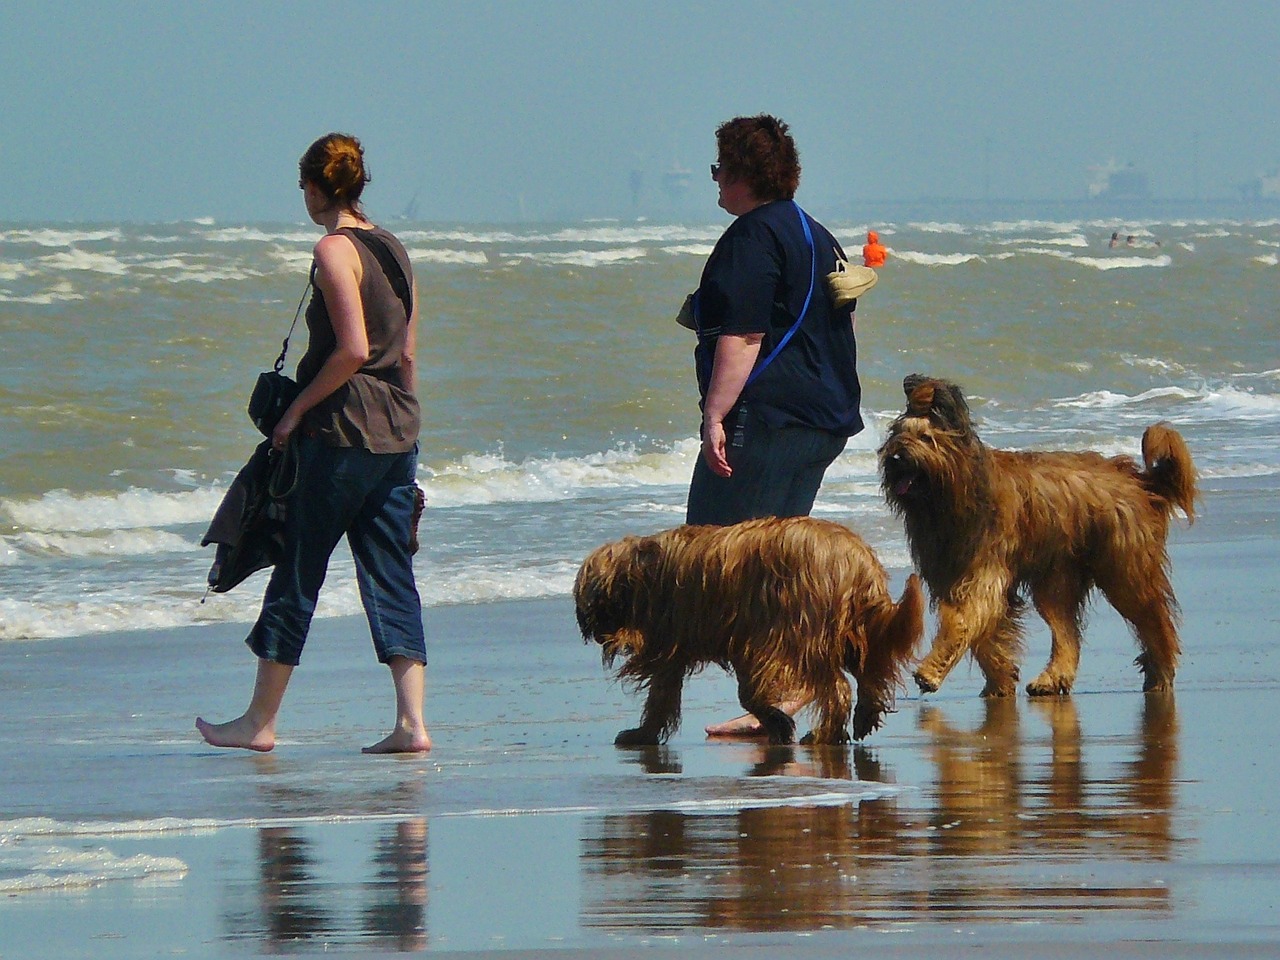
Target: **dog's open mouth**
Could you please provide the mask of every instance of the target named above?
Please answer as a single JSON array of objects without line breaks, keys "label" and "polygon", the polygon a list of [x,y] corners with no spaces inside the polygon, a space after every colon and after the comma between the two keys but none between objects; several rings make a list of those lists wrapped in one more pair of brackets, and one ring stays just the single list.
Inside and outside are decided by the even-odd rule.
[{"label": "dog's open mouth", "polygon": [[911,494],[921,476],[921,472],[899,453],[893,453],[885,463],[885,474],[888,481],[887,485],[895,497],[904,498]]}]

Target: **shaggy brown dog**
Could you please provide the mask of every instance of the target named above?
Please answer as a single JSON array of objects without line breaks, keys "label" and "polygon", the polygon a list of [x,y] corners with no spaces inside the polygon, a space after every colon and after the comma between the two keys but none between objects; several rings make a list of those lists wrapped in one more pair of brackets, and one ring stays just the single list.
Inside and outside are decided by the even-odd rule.
[{"label": "shaggy brown dog", "polygon": [[879,454],[883,491],[892,509],[904,519],[913,559],[929,587],[939,618],[937,637],[913,676],[922,691],[934,692],[965,653],[970,651],[986,677],[984,697],[1015,693],[1022,638],[1021,615],[1028,595],[1053,633],[1047,668],[1026,688],[1033,695],[1069,693],[1077,673],[1084,606],[1095,585],[1132,627],[1142,651],[1136,659],[1147,691],[1171,690],[1180,650],[1175,621],[1178,609],[1168,576],[1167,531],[1175,507],[1194,520],[1195,470],[1182,436],[1163,423],[1147,428],[1142,440],[1143,470],[1129,456],[1106,458],[1094,452],[1012,452],[987,448],[974,433],[964,395],[953,383],[912,375],[904,380],[908,409],[894,421]]},{"label": "shaggy brown dog", "polygon": [[619,745],[662,743],[679,725],[684,678],[710,663],[735,673],[741,705],[760,720],[772,743],[789,743],[794,737],[795,721],[773,705],[786,697],[814,699],[820,715],[809,740],[816,743],[848,743],[852,695],[845,671],[857,678],[857,705],[853,715],[853,737],[859,740],[878,727],[923,630],[923,590],[913,574],[898,605],[889,596],[885,571],[869,547],[853,532],[833,522],[802,518],[752,520],[732,526],[684,526],[652,536],[630,537],[597,548],[582,564],[574,588],[577,617],[584,640],[600,643],[606,668],[624,656],[617,678],[648,691],[640,726],[617,734]]}]

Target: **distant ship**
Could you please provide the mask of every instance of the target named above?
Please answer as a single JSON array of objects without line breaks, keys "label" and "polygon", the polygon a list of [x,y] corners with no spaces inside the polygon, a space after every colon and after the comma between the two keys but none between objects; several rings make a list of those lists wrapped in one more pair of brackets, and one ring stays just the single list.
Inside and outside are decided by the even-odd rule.
[{"label": "distant ship", "polygon": [[1240,186],[1241,196],[1247,200],[1255,200],[1262,199],[1273,200],[1280,199],[1280,168],[1268,174],[1259,175],[1247,183]]},{"label": "distant ship", "polygon": [[691,184],[692,172],[676,163],[663,174],[663,187],[664,191],[672,202],[677,202],[683,199],[687,193]]},{"label": "distant ship", "polygon": [[413,221],[418,219],[418,203],[419,191],[414,194],[402,212],[395,219],[405,221]]},{"label": "distant ship", "polygon": [[1136,168],[1133,163],[1122,166],[1110,159],[1107,163],[1088,168],[1093,175],[1088,187],[1088,194],[1091,199],[1134,200],[1149,200],[1151,196],[1147,175]]}]

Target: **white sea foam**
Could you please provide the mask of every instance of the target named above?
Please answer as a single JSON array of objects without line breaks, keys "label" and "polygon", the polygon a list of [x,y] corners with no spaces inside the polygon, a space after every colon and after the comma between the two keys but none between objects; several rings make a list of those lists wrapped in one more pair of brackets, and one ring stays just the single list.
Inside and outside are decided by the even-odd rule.
[{"label": "white sea foam", "polygon": [[1074,257],[1072,261],[1104,271],[1118,269],[1129,269],[1151,267],[1168,267],[1172,265],[1172,259],[1169,255],[1165,254],[1154,257],[1133,256],[1117,257]]},{"label": "white sea foam", "polygon": [[463,250],[419,247],[406,250],[411,261],[417,263],[484,265],[489,262],[489,256],[482,250]]},{"label": "white sea foam", "polygon": [[661,248],[663,253],[680,256],[685,255],[696,256],[702,258],[708,257],[714,251],[714,244],[685,244],[683,245],[665,246]]},{"label": "white sea foam", "polygon": [[933,254],[908,250],[893,250],[892,255],[897,259],[905,262],[929,266],[955,266],[984,259],[979,255],[971,253]]},{"label": "white sea foam", "polygon": [[593,267],[605,266],[642,259],[649,254],[646,248],[634,246],[602,250],[579,250],[564,252],[518,252],[504,255],[509,260],[527,260],[542,264]]},{"label": "white sea foam", "polygon": [[219,228],[201,232],[202,239],[217,243],[259,242],[264,243],[302,243],[313,245],[320,237],[319,232],[314,230],[284,230],[271,232],[257,227],[240,226]]},{"label": "white sea foam", "polygon": [[69,302],[82,300],[86,297],[77,291],[69,281],[60,280],[46,287],[39,293],[18,296],[5,291],[0,291],[0,301],[18,304],[47,305],[59,302]]},{"label": "white sea foam", "polygon": [[1280,396],[1227,385],[1205,391],[1203,395],[1205,413],[1222,419],[1265,420],[1280,417]]},{"label": "white sea foam", "polygon": [[1274,254],[1262,255],[1251,258],[1254,262],[1269,266],[1275,266],[1280,264],[1280,255]]},{"label": "white sea foam", "polygon": [[27,553],[73,557],[148,556],[166,553],[189,552],[196,546],[191,540],[166,531],[150,529],[112,530],[101,536],[89,536],[26,532],[7,538],[0,538],[7,547]]},{"label": "white sea foam", "polygon": [[0,845],[0,894],[11,896],[38,891],[63,890],[92,887],[115,881],[179,881],[189,870],[184,862],[176,858],[140,854],[122,857],[105,848],[81,849],[25,843]]},{"label": "white sea foam", "polygon": [[617,245],[633,245],[637,243],[669,243],[675,241],[698,240],[716,240],[723,231],[720,227],[688,227],[677,225],[643,224],[624,227],[569,228],[548,234],[539,235],[537,239],[553,242],[574,243],[595,243]]},{"label": "white sea foam", "polygon": [[1160,358],[1126,356],[1122,358],[1124,363],[1135,367],[1154,370],[1164,373],[1182,375],[1188,371],[1185,367],[1175,362]]},{"label": "white sea foam", "polygon": [[924,233],[967,235],[972,232],[972,228],[958,223],[934,222],[924,222],[922,223],[909,223],[908,227]]},{"label": "white sea foam", "polygon": [[1066,260],[1072,260],[1076,258],[1069,252],[1064,250],[1052,248],[1031,246],[1029,247],[1020,247],[1017,252],[1021,254],[1030,254],[1046,256]]},{"label": "white sea foam", "polygon": [[543,243],[630,245],[641,243],[669,244],[692,241],[715,241],[723,231],[723,227],[641,223],[631,226],[588,226],[570,227],[554,231],[536,231],[518,232],[507,230],[480,230],[460,228],[398,231],[397,234],[403,242],[435,242],[480,244],[485,245]]},{"label": "white sea foam", "polygon": [[1055,399],[1052,403],[1060,407],[1088,409],[1121,409],[1153,405],[1167,406],[1171,403],[1182,404],[1178,418],[1200,422],[1208,420],[1269,420],[1280,416],[1280,396],[1243,389],[1230,385],[1213,387],[1206,386],[1196,389],[1174,386],[1154,388],[1132,396],[1107,390],[1089,392],[1076,397]]},{"label": "white sea foam", "polygon": [[26,531],[70,533],[147,528],[208,521],[225,492],[225,488],[206,487],[195,491],[163,492],[134,488],[116,494],[74,494],[66,490],[53,490],[33,500],[0,500],[0,517],[6,517]]},{"label": "white sea foam", "polygon": [[1205,479],[1213,479],[1250,478],[1267,476],[1280,475],[1280,465],[1261,463],[1241,463],[1200,469],[1200,476]]},{"label": "white sea foam", "polygon": [[427,495],[428,509],[510,502],[550,502],[585,496],[593,489],[686,484],[698,449],[697,441],[691,438],[665,450],[642,452],[634,448],[625,447],[577,458],[533,458],[519,463],[511,462],[500,454],[470,455],[448,464],[420,471],[419,480]]},{"label": "white sea foam", "polygon": [[1050,246],[1064,246],[1078,248],[1086,248],[1091,246],[1090,241],[1084,235],[1076,233],[1060,237],[1032,237],[1001,239],[996,242],[1002,245],[1038,244]]},{"label": "white sea foam", "polygon": [[998,233],[1040,233],[1075,234],[1081,230],[1081,223],[1074,221],[1052,221],[1027,219],[1016,221],[995,221],[982,228],[988,231]]},{"label": "white sea foam", "polygon": [[127,265],[116,257],[111,255],[86,251],[74,247],[67,251],[56,253],[40,258],[36,261],[45,270],[95,272],[116,276],[124,276],[128,271]]},{"label": "white sea foam", "polygon": [[1095,409],[1116,408],[1148,403],[1157,400],[1180,399],[1185,400],[1194,399],[1202,395],[1188,388],[1172,387],[1155,388],[1133,396],[1107,390],[1093,391],[1071,398],[1059,398],[1052,401],[1055,406]]},{"label": "white sea foam", "polygon": [[16,244],[25,243],[48,247],[68,247],[78,243],[85,243],[122,240],[123,236],[118,229],[86,230],[49,228],[19,229],[0,231],[0,241]]}]

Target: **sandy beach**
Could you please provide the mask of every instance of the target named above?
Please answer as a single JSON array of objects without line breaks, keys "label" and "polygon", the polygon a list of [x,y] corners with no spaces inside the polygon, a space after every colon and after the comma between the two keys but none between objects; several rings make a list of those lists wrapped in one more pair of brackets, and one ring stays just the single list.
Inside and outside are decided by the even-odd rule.
[{"label": "sandy beach", "polygon": [[[689,684],[682,730],[663,749],[616,750],[611,737],[638,715],[639,701],[605,678],[595,651],[578,640],[568,599],[430,608],[429,720],[437,748],[426,758],[367,758],[358,752],[389,724],[389,681],[372,657],[360,619],[319,621],[286,701],[277,751],[265,756],[207,748],[191,727],[196,712],[219,719],[241,709],[253,668],[239,627],[227,625],[0,646],[0,830],[0,958],[433,952],[443,955],[514,951],[623,956],[657,947],[692,955],[842,955],[866,947],[888,956],[956,955],[982,945],[992,956],[1275,956],[1280,948],[1280,777],[1269,740],[1280,677],[1280,543],[1274,506],[1222,493],[1199,524],[1173,532],[1174,580],[1184,608],[1184,657],[1175,697],[1143,696],[1125,627],[1108,608],[1094,609],[1076,695],[1055,701],[981,701],[979,676],[963,665],[936,696],[904,695],[883,729],[852,750],[707,742],[700,728],[732,711],[732,682],[712,672]],[[1024,675],[1047,653],[1047,636],[1034,625]]]}]

